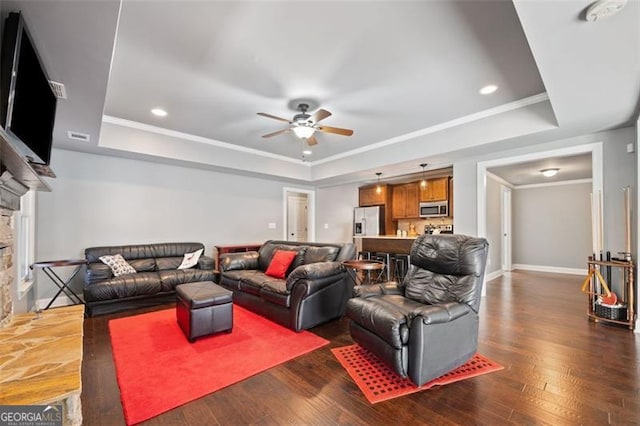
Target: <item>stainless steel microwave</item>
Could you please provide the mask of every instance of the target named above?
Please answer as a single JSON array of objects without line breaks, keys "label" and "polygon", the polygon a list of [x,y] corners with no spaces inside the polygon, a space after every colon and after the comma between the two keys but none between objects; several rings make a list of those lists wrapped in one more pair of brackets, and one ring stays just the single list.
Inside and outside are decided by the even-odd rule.
[{"label": "stainless steel microwave", "polygon": [[445,217],[449,216],[448,205],[448,201],[439,201],[437,202],[420,202],[419,207],[419,216],[423,218]]}]

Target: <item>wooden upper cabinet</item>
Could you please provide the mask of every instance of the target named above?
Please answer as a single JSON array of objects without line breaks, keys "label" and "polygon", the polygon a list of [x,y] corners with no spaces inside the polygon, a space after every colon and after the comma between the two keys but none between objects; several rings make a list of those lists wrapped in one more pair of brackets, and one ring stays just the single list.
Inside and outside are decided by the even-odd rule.
[{"label": "wooden upper cabinet", "polygon": [[428,179],[426,188],[420,188],[420,192],[419,201],[425,202],[434,201],[444,201],[448,200],[449,196],[449,178],[447,177]]},{"label": "wooden upper cabinet", "polygon": [[393,186],[392,199],[392,219],[419,218],[419,185],[415,183],[406,184]]},{"label": "wooden upper cabinet", "polygon": [[388,189],[386,184],[380,186],[381,190],[379,194],[377,191],[377,185],[373,186],[363,187],[359,188],[359,205],[360,207],[380,205],[385,205],[387,198],[387,193]]}]

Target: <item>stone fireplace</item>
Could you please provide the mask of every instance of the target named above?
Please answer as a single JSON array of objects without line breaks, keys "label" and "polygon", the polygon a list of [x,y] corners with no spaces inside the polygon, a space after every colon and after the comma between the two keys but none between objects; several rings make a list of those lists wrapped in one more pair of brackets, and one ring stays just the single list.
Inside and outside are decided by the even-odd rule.
[{"label": "stone fireplace", "polygon": [[6,325],[10,320],[10,316],[12,312],[12,284],[14,280],[13,255],[13,236],[12,219],[13,211],[4,208],[0,208],[0,327]]},{"label": "stone fireplace", "polygon": [[0,176],[0,328],[4,327],[10,322],[13,311],[12,286],[15,278],[14,259],[14,249],[13,212],[20,209],[20,197],[28,191],[28,188],[13,178],[13,177],[6,169]]}]

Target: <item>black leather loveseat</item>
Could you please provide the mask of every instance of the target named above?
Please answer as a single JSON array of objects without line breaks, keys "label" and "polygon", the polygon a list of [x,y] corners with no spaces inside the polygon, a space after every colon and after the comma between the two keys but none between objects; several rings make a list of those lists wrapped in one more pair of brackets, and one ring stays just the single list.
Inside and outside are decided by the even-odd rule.
[{"label": "black leather loveseat", "polygon": [[[305,243],[286,241],[267,241],[256,251],[222,254],[220,265],[220,285],[234,291],[234,302],[295,331],[307,329],[341,316],[344,312],[347,300],[351,297],[353,284],[341,262],[355,257],[356,250],[353,243],[339,244]],[[274,255],[277,250],[293,251],[297,253],[284,279],[271,277],[265,274]]]},{"label": "black leather loveseat", "polygon": [[[93,247],[85,249],[85,257],[88,262],[86,270],[83,293],[89,315],[103,314],[175,301],[175,286],[185,283],[203,281],[217,281],[218,277],[212,257],[201,255],[195,267],[187,269],[177,269],[181,264],[186,253],[191,253],[204,248],[203,244],[191,242],[183,243],[166,243],[101,247]],[[120,254],[137,272],[114,277],[111,268],[100,260],[100,256]]]}]

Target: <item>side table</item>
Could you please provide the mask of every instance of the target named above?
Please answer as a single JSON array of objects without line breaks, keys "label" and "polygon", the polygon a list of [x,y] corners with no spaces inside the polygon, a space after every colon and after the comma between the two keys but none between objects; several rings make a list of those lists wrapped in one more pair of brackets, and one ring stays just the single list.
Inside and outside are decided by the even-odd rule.
[{"label": "side table", "polygon": [[341,262],[344,265],[352,279],[355,285],[365,285],[379,282],[383,275],[385,270],[385,263],[380,261],[372,260],[346,260]]},{"label": "side table", "polygon": [[[33,263],[30,267],[33,271],[36,268],[41,268],[44,272],[53,282],[59,289],[51,300],[44,309],[48,310],[60,294],[63,293],[72,301],[74,305],[79,304],[84,304],[84,302],[69,286],[74,277],[78,274],[82,266],[87,264],[87,259],[68,259],[64,260],[45,261]],[[75,266],[75,269],[66,281],[65,281],[59,277],[52,268],[63,267],[67,267],[70,266]]]}]

